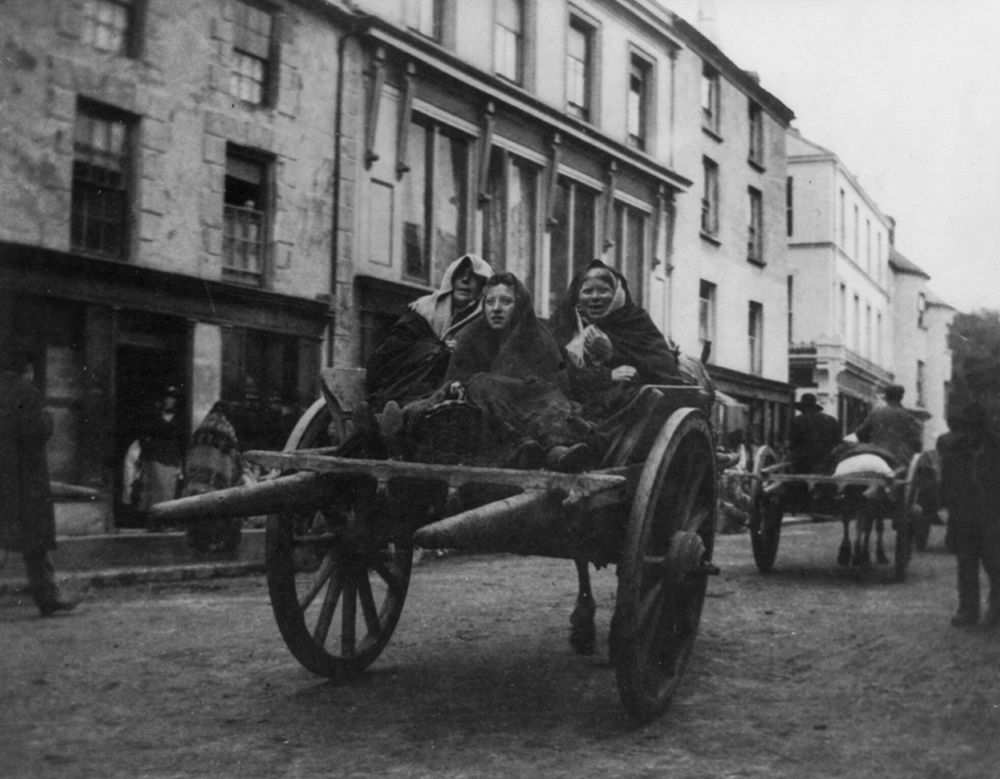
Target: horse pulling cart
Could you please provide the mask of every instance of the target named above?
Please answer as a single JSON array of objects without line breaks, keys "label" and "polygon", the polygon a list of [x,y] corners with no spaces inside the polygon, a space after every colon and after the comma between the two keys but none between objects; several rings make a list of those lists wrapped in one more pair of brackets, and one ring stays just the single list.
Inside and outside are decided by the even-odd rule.
[{"label": "horse pulling cart", "polygon": [[[816,519],[826,517],[838,519],[844,524],[844,538],[837,558],[840,565],[867,563],[869,537],[873,526],[878,530],[878,554],[882,563],[881,523],[888,518],[895,532],[893,567],[895,580],[903,582],[912,553],[917,511],[917,480],[915,476],[919,455],[913,457],[904,475],[851,474],[839,475],[786,473],[789,463],[780,462],[772,450],[765,446],[757,451],[752,471],[747,477],[752,480],[752,499],[749,522],[749,531],[754,560],[760,572],[767,573],[773,569],[780,541],[782,523],[786,512],[810,514]],[[852,549],[849,538],[849,525],[853,519],[857,524],[855,545]]]},{"label": "horse pulling cart", "polygon": [[269,514],[265,533],[266,571],[273,612],[286,645],[302,666],[321,676],[338,679],[354,676],[373,663],[390,640],[406,599],[415,547],[543,556],[617,566],[618,589],[609,646],[624,709],[641,722],[663,714],[681,679],[696,639],[709,576],[719,571],[711,562],[716,524],[716,438],[708,418],[712,395],[696,385],[643,388],[648,414],[621,432],[599,469],[579,474],[347,457],[342,442],[351,440],[351,407],[358,399],[357,385],[324,375],[324,396],[300,420],[283,452],[246,452],[246,458],[271,471],[271,476],[255,484],[159,504],[155,510],[162,522],[177,523],[207,518]]}]

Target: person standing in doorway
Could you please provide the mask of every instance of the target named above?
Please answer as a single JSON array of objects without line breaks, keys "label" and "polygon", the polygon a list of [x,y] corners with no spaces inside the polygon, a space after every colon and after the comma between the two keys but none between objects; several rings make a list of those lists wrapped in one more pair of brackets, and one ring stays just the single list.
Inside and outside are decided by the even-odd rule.
[{"label": "person standing in doorway", "polygon": [[[146,515],[154,504],[177,498],[184,449],[183,430],[181,423],[180,405],[181,393],[177,387],[169,386],[165,390],[156,410],[148,419],[139,440],[139,484],[140,492],[136,507],[141,515]],[[163,528],[147,525],[149,532],[158,532]]]},{"label": "person standing in doorway", "polygon": [[47,617],[72,610],[76,604],[60,599],[49,552],[56,550],[55,523],[45,445],[53,430],[52,419],[45,409],[43,396],[34,385],[33,355],[28,351],[9,344],[0,353],[0,483],[0,549],[21,554],[27,574],[30,592],[42,616]]}]

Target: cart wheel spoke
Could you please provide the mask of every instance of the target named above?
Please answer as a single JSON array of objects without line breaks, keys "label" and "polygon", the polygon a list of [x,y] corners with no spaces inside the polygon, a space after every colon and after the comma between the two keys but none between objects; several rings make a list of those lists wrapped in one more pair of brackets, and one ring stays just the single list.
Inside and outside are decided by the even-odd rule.
[{"label": "cart wheel spoke", "polygon": [[394,566],[392,570],[385,562],[379,561],[374,564],[372,569],[385,583],[394,596],[399,597],[405,591],[400,578],[396,571]]},{"label": "cart wheel spoke", "polygon": [[349,578],[345,583],[342,608],[341,651],[344,656],[349,657],[354,656],[356,649],[357,588],[354,578]]},{"label": "cart wheel spoke", "polygon": [[342,591],[342,582],[338,574],[332,579],[328,588],[313,631],[313,638],[316,643],[321,646],[325,645],[327,640],[334,613]]},{"label": "cart wheel spoke", "polygon": [[366,573],[358,578],[358,595],[362,607],[362,611],[368,631],[370,635],[377,638],[381,631],[381,627],[370,582]]},{"label": "cart wheel spoke", "polygon": [[327,583],[334,572],[336,563],[332,552],[327,552],[313,577],[312,583],[309,588],[299,599],[299,607],[304,610],[309,607],[316,596],[323,588]]}]

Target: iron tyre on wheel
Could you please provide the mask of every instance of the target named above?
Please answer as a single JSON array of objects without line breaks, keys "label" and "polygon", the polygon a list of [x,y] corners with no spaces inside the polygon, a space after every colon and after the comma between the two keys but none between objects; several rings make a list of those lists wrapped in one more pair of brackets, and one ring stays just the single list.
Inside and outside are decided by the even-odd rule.
[{"label": "iron tyre on wheel", "polygon": [[752,550],[756,565],[761,573],[768,573],[773,569],[780,541],[783,509],[778,496],[765,493],[763,486],[764,469],[775,464],[778,459],[769,447],[763,446],[756,453],[754,463],[754,491],[750,510],[749,531]]}]

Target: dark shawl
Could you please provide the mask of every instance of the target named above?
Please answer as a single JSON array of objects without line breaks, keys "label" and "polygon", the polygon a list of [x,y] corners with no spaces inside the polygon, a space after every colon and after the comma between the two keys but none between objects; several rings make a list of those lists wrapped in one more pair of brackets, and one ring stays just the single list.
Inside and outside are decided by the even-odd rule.
[{"label": "dark shawl", "polygon": [[43,397],[36,387],[15,372],[0,372],[0,481],[0,549],[25,553],[36,553],[56,549],[54,512],[51,496],[45,444],[53,430],[52,420],[45,408]]},{"label": "dark shawl", "polygon": [[535,440],[544,448],[577,443],[586,438],[589,428],[576,414],[577,410],[559,386],[566,382],[560,352],[551,334],[534,313],[529,294],[519,280],[515,279],[516,304],[511,324],[503,333],[496,333],[481,316],[461,334],[446,376],[446,387],[453,381],[466,385],[467,399],[483,411],[485,453],[479,465],[507,465],[525,440]]},{"label": "dark shawl", "polygon": [[[614,353],[604,364],[581,367],[568,363],[573,396],[596,413],[612,411],[630,400],[636,387],[646,384],[678,384],[684,382],[678,367],[677,350],[669,345],[646,311],[632,302],[626,280],[622,275],[599,260],[594,260],[577,274],[564,298],[549,321],[558,346],[562,349],[580,333],[581,325],[593,324],[610,338]],[[591,324],[578,315],[577,307],[580,289],[588,271],[595,268],[606,270],[625,293],[625,303]],[[624,364],[637,369],[636,380],[629,382],[612,382],[611,370]]]},{"label": "dark shawl", "polygon": [[366,368],[366,387],[372,407],[377,411],[392,399],[403,405],[411,401],[429,396],[443,382],[451,356],[451,351],[444,340],[454,338],[472,323],[481,319],[480,298],[458,311],[450,314],[453,275],[467,260],[477,274],[493,275],[488,263],[473,255],[466,255],[457,260],[446,270],[439,290],[415,301],[394,325],[369,359]]}]

